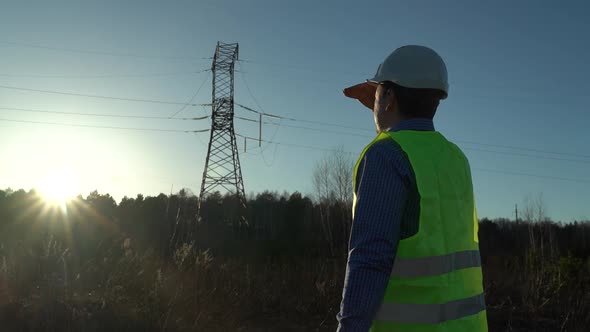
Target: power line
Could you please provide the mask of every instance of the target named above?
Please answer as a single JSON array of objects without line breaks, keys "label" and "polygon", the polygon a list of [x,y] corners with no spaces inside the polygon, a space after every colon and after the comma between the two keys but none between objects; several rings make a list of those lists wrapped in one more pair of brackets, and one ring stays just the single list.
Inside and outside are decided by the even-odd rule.
[{"label": "power line", "polygon": [[177,111],[170,116],[169,117],[169,118],[173,118],[179,113],[183,111],[189,104],[190,103],[194,102],[193,101],[199,93],[207,80],[208,80],[209,75],[207,74],[205,78],[202,82],[200,86],[198,88],[195,93],[190,99],[188,103],[184,105]]},{"label": "power line", "polygon": [[[237,106],[245,110],[253,113],[260,114],[270,117],[291,121],[327,126],[335,127],[352,130],[358,130],[371,132],[373,131],[367,129],[336,124],[310,120],[299,119],[273,114],[267,113],[261,108],[262,112],[240,104],[236,103]],[[524,147],[504,145],[492,144],[478,142],[457,140],[456,143],[462,143],[493,147],[508,149],[527,151],[531,152],[551,154],[580,158],[590,158],[590,155],[560,152],[536,149]],[[577,162],[586,163],[585,161],[581,161],[568,159],[525,155],[520,155],[524,156],[543,159],[559,160]],[[244,78],[242,74],[243,81],[248,91],[253,98],[254,102],[259,106]],[[509,152],[487,151],[485,152],[508,154],[519,155]],[[254,61],[240,60],[244,62],[256,63]],[[312,130],[307,127],[306,130]],[[289,127],[288,125],[284,125],[285,127]],[[302,126],[300,129],[304,129]]]},{"label": "power line", "polygon": [[504,145],[484,143],[471,141],[457,140],[453,140],[454,142],[468,144],[478,145],[492,147],[520,150],[541,153],[546,153],[551,154],[568,156],[582,158],[590,158],[590,155],[577,154],[552,151],[546,150],[542,150],[524,147],[516,146]]},{"label": "power line", "polygon": [[[478,171],[503,174],[532,177],[546,179],[579,183],[582,182],[586,183],[590,183],[590,180],[585,179],[581,179],[561,177],[550,176],[511,171],[496,170],[481,168],[472,168],[473,170]],[[280,145],[299,148],[323,151],[334,152],[338,152],[350,154],[354,154],[356,153],[341,150],[302,145],[271,141],[267,140],[263,140],[263,142]],[[237,136],[256,141],[259,139],[252,137],[236,134]]]},{"label": "power line", "polygon": [[[249,86],[246,81],[244,72],[240,72],[241,77],[251,97],[257,106],[264,112],[264,110],[252,92]],[[274,159],[276,155],[276,147],[273,156],[273,161],[269,164],[266,160],[264,153],[266,150],[267,146],[265,146],[265,147],[261,149],[261,155],[265,164],[270,167],[274,161]],[[281,123],[279,120],[278,126],[276,123],[276,128],[272,135],[271,136],[271,140],[273,140],[276,136],[277,135],[281,125]],[[238,67],[239,65],[242,70],[242,66],[240,62],[238,62]],[[261,114],[260,117],[260,121],[262,122]],[[272,117],[274,116],[271,115],[266,115]],[[260,127],[260,131],[262,129],[262,127]],[[261,131],[260,136],[262,135]]]},{"label": "power line", "polygon": [[[137,128],[125,127],[105,126],[61,123],[55,122],[35,121],[8,119],[0,118],[0,121],[9,122],[32,124],[52,125],[103,129],[127,130],[138,131],[176,132],[185,133],[199,133],[208,132],[210,129],[194,130],[161,129],[159,128]],[[492,173],[513,175],[539,178],[580,183],[581,182],[590,183],[590,180],[540,175],[521,172],[508,171],[479,168],[473,168],[473,170]],[[266,143],[298,148],[322,151],[335,152],[340,152],[350,154],[355,154],[355,153],[348,151],[295,144],[265,140],[261,140]],[[255,141],[259,139],[235,133],[236,136]]]},{"label": "power line", "polygon": [[524,176],[538,178],[555,180],[571,182],[580,183],[590,183],[590,180],[586,179],[581,179],[560,177],[540,175],[521,172],[508,171],[479,168],[473,168],[473,170],[492,173],[512,175],[520,176]]},{"label": "power line", "polygon": [[[304,66],[300,66],[286,63],[278,63],[253,60],[241,59],[239,62],[263,66],[279,68],[282,70],[288,69],[303,72],[334,74],[342,74],[353,75],[359,77],[369,77],[365,73],[345,71],[338,69],[331,70],[324,68],[313,68]],[[533,103],[547,105],[548,101],[544,100],[541,102],[531,99],[522,98],[515,96],[509,96],[503,95],[501,99],[506,102],[521,103],[526,103],[528,104]],[[472,99],[481,99],[498,101],[498,96],[494,95],[476,95],[461,93],[460,94]],[[472,87],[466,83],[463,84],[454,82],[450,82],[451,86],[467,87]],[[335,83],[330,81],[314,78],[313,82],[320,82],[333,85]],[[563,105],[563,102],[550,102],[550,104]],[[297,79],[296,77],[291,79]]]},{"label": "power line", "polygon": [[56,47],[37,44],[9,41],[0,41],[0,43],[10,45],[31,48],[42,49],[65,52],[76,53],[91,54],[111,56],[118,57],[124,57],[139,58],[148,59],[165,60],[184,61],[188,61],[203,60],[207,57],[197,58],[185,56],[161,56],[127,53],[108,52],[104,51],[90,50],[71,48]]},{"label": "power line", "polygon": [[[523,154],[512,152],[508,152],[488,150],[471,148],[464,148],[462,149],[481,152],[508,155],[512,155],[531,158],[561,161],[566,161],[570,162],[590,164],[590,161],[559,158],[542,156],[537,156],[533,155]],[[312,130],[329,133],[346,135],[350,135],[352,134],[338,132],[319,130],[319,129],[304,127],[284,125],[282,126],[288,127],[292,127],[302,129]],[[293,144],[275,142],[264,140],[262,142],[279,144],[281,145],[285,145],[298,146]],[[258,139],[250,137],[246,137],[246,138],[258,141]],[[325,149],[317,148],[319,150],[327,150]],[[267,124],[271,124],[273,123],[263,122]],[[333,150],[327,149],[329,151],[335,151]],[[254,121],[250,119],[246,120]]]},{"label": "power line", "polygon": [[464,147],[463,150],[468,150],[482,152],[499,154],[506,155],[510,155],[524,157],[549,160],[564,161],[578,163],[590,164],[590,160],[579,160],[553,157],[534,155],[520,153],[512,152],[501,151],[497,151],[482,149]]},{"label": "power line", "polygon": [[[579,160],[563,158],[544,156],[533,155],[514,152],[502,151],[497,151],[475,148],[465,147],[462,149],[466,150],[507,155],[511,155],[539,159],[562,161],[565,161],[577,163],[581,163],[590,164],[590,160]],[[282,124],[283,127],[299,129],[339,135],[348,136],[353,136],[370,138],[371,136],[360,134],[353,133],[349,132],[341,132],[309,127],[288,125]],[[246,121],[259,123],[257,122],[259,121],[252,119],[240,117],[235,117],[235,118]],[[270,122],[262,122],[265,124],[275,125],[274,123]],[[474,142],[470,142],[470,144],[475,144]]]},{"label": "power line", "polygon": [[[533,152],[566,156],[580,158],[590,158],[590,155],[560,152],[516,146],[493,144],[479,142],[460,140],[453,140],[453,142],[467,144],[479,145],[483,146],[500,148]],[[291,118],[278,115],[261,112],[255,110],[237,103],[235,104],[239,107],[253,113],[260,114],[272,117],[286,120],[319,125],[338,127],[347,129],[369,131],[366,129],[316,121]],[[494,151],[470,148],[466,148],[464,149],[502,154],[523,156],[535,158],[555,160],[559,160],[575,162],[588,163],[587,161],[560,158],[536,156],[509,152]],[[305,127],[292,126],[283,124],[283,126],[309,130],[322,131],[327,133],[331,133],[345,135],[352,135],[364,137],[373,137],[366,135],[355,134],[348,132],[341,132],[327,131]],[[252,121],[251,118],[245,121]],[[267,123],[272,125],[274,123]]]},{"label": "power line", "polygon": [[325,122],[309,120],[299,119],[269,113],[257,111],[249,107],[236,103],[234,104],[247,111],[258,114],[262,114],[262,115],[274,118],[291,121],[298,122],[328,126],[341,128],[345,129],[358,130],[370,132],[374,132],[374,131],[363,128],[358,127],[354,127],[343,125]]},{"label": "power line", "polygon": [[195,133],[209,132],[209,129],[195,130],[184,130],[170,129],[148,128],[140,128],[124,127],[106,126],[92,125],[78,124],[74,124],[55,122],[36,121],[22,120],[8,119],[0,118],[0,121],[31,124],[54,125],[61,126],[80,127],[87,128],[110,129],[122,130],[145,131],[170,132]]},{"label": "power line", "polygon": [[178,120],[202,120],[208,118],[208,116],[188,118],[174,118],[159,116],[153,116],[131,115],[112,114],[92,113],[68,112],[62,111],[42,110],[34,109],[18,108],[4,107],[0,107],[0,109],[5,110],[34,113],[54,114],[61,115],[86,116],[95,117],[127,118],[142,119],[150,119],[171,120],[169,119]]},{"label": "power line", "polygon": [[245,121],[257,123],[260,121],[258,120],[256,120],[242,117],[238,116],[234,116],[235,119],[239,119]]},{"label": "power line", "polygon": [[[316,73],[339,74],[344,74],[353,75],[359,77],[367,77],[366,73],[343,71],[339,69],[330,70],[323,68],[314,68],[283,63],[277,63],[261,61],[241,59],[239,62],[279,68],[282,70],[287,69]],[[533,103],[547,105],[548,103],[545,99],[541,102],[531,99],[522,98],[515,96],[510,96],[502,95],[502,101],[521,103],[526,103],[528,104]],[[468,98],[477,99],[482,99],[498,101],[498,96],[492,95],[473,95],[460,93]],[[470,87],[467,83],[463,84],[454,82],[450,82],[451,86]],[[325,80],[321,80],[316,78],[313,82],[321,82],[330,84],[334,83]],[[550,104],[563,105],[563,102],[549,102]]]},{"label": "power line", "polygon": [[89,74],[81,75],[49,75],[27,74],[16,74],[0,73],[0,77],[9,77],[16,78],[20,77],[25,78],[60,78],[75,79],[98,78],[127,78],[125,77],[133,78],[156,77],[175,76],[188,75],[192,75],[210,71],[210,69],[205,69],[201,70],[195,71],[171,72],[149,73],[125,74],[109,74],[93,75]]},{"label": "power line", "polygon": [[206,116],[209,123],[211,126],[211,120],[210,122],[209,117],[210,119],[209,114],[205,108],[205,106],[201,105],[202,110],[205,115]]},{"label": "power line", "polygon": [[365,128],[353,127],[343,125],[335,124],[324,122],[308,120],[289,118],[284,118],[287,120],[296,121],[305,123],[322,125],[327,126],[337,127],[346,129],[357,130],[361,130],[363,131],[375,133],[374,130],[370,130]]},{"label": "power line", "polygon": [[330,70],[313,68],[282,63],[277,63],[257,61],[254,60],[240,59],[239,62],[265,66],[276,67],[283,69],[289,69],[299,71],[313,72],[314,73],[320,72],[334,74],[364,75],[362,73],[345,71],[334,69],[335,70]]},{"label": "power line", "polygon": [[[341,132],[323,129],[301,126],[289,125],[285,124],[281,124],[280,126],[288,128],[301,129],[311,131],[341,135],[346,136],[354,136],[368,138],[372,138],[372,136],[362,134],[347,132]],[[260,121],[257,120],[236,116],[234,118],[245,121],[257,123]],[[278,124],[272,122],[264,121],[263,120],[263,124],[266,124],[278,126]]]},{"label": "power line", "polygon": [[247,111],[257,114],[261,114],[262,112],[257,111],[253,109],[234,102],[234,104],[238,106]]},{"label": "power line", "polygon": [[[0,88],[5,89],[22,91],[43,93],[64,95],[80,97],[84,97],[102,99],[118,100],[123,101],[135,102],[152,103],[157,104],[180,105],[188,105],[184,102],[165,101],[149,99],[134,98],[120,97],[100,95],[86,94],[67,92],[52,90],[47,90],[37,89],[18,87],[12,86],[0,85]],[[199,104],[187,104],[192,106],[198,106]]]},{"label": "power line", "polygon": [[[481,95],[459,92],[458,94],[468,99],[481,99],[490,100],[502,103],[533,104],[537,104],[541,106],[548,105],[556,105],[563,106],[563,101],[551,101],[546,100],[540,101],[534,98],[524,98],[521,96],[514,96],[504,95],[499,99],[497,95]],[[300,66],[295,66],[290,64],[280,63],[275,63],[247,60],[242,59],[241,62],[274,67],[282,69],[289,69],[301,71],[307,71],[315,73],[321,72],[334,75],[335,74],[349,74],[359,77],[368,77],[364,74],[356,73],[339,70],[328,70],[320,68],[315,68]],[[472,87],[466,83],[463,84],[454,82],[450,82],[451,86]],[[332,85],[335,83],[332,82],[315,78],[312,82],[321,82]],[[584,98],[585,96],[580,94],[579,97]],[[295,76],[293,79],[298,79]],[[304,79],[308,81],[310,79]]]},{"label": "power line", "polygon": [[[264,112],[264,110],[260,104],[259,103],[257,99],[253,94],[248,84],[245,79],[245,76],[243,72],[241,72],[240,75],[245,86],[250,96],[256,105]],[[245,108],[248,110],[257,113],[261,113],[249,108]],[[243,107],[244,106],[238,105],[239,106]]]},{"label": "power line", "polygon": [[[341,152],[349,154],[355,154],[355,153],[347,151],[325,148],[311,146],[295,144],[279,142],[268,140],[264,140],[263,138],[262,142],[292,147],[307,149],[322,151],[335,152]],[[238,134],[236,132],[236,136],[251,140],[258,142],[260,140],[257,138],[255,138]]]},{"label": "power line", "polygon": [[[371,136],[367,135],[348,132],[341,132],[329,130],[315,128],[300,126],[288,125],[284,124],[281,126],[285,127],[290,128],[300,129],[319,132],[326,133],[341,135],[346,136],[352,136],[368,138],[374,138],[374,136]],[[274,123],[268,122],[262,122],[265,124],[269,124],[274,125]]]}]

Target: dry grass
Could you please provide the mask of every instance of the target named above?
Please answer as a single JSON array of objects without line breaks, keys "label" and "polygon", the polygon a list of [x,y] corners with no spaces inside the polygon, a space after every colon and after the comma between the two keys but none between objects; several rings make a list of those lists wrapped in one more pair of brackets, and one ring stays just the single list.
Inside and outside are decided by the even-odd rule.
[{"label": "dry grass", "polygon": [[170,263],[163,263],[153,252],[137,253],[129,246],[123,246],[121,250],[113,250],[89,262],[77,262],[75,256],[57,245],[41,256],[34,257],[30,254],[7,258],[9,268],[5,272],[0,286],[3,302],[1,308],[3,331],[97,331],[114,330],[137,331],[173,331],[284,330],[283,327],[294,330],[332,328],[337,309],[343,271],[341,262],[320,260],[284,259],[250,261],[215,258],[207,251],[194,252],[190,246],[179,247]]},{"label": "dry grass", "polygon": [[[336,328],[335,316],[339,307],[345,264],[345,259],[280,258],[255,259],[214,257],[208,250],[196,251],[190,246],[181,246],[167,263],[152,251],[136,252],[129,240],[119,246],[100,250],[92,260],[84,261],[55,241],[49,241],[41,251],[15,250],[0,258],[0,319],[3,331],[261,331],[330,331]],[[590,262],[570,257],[543,260],[532,254],[524,258],[489,257],[485,261],[484,269],[490,329],[496,331],[583,331],[590,325]]]}]

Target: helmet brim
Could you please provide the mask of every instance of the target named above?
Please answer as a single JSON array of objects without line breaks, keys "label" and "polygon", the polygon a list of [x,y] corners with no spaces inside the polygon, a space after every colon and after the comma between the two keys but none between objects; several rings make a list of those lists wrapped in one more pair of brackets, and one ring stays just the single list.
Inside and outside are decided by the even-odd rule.
[{"label": "helmet brim", "polygon": [[343,92],[345,96],[351,98],[356,99],[364,106],[368,108],[372,111],[374,106],[375,97],[375,93],[377,86],[376,82],[368,80],[368,81],[361,83],[355,85],[344,89]]}]

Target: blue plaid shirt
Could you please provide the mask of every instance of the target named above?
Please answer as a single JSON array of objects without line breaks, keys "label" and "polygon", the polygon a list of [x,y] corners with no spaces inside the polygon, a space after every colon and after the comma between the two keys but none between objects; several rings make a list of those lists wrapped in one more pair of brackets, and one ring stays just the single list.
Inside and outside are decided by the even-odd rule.
[{"label": "blue plaid shirt", "polygon": [[[357,198],[350,238],[348,259],[340,311],[337,316],[339,323],[338,332],[357,331],[368,331],[375,315],[381,304],[389,279],[399,241],[417,233],[419,221],[419,196],[414,173],[407,157],[399,145],[392,140],[385,140],[376,143],[369,148],[359,165],[355,190]],[[391,131],[409,130],[434,131],[432,119],[410,119],[397,124]]]}]

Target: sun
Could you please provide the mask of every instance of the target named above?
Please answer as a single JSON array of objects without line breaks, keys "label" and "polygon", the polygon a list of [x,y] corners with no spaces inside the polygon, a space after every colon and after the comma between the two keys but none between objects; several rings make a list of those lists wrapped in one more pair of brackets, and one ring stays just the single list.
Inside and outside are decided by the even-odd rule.
[{"label": "sun", "polygon": [[73,173],[65,169],[56,169],[48,173],[41,181],[37,189],[46,202],[51,205],[61,206],[64,207],[66,203],[72,199],[78,194],[77,189],[77,184]]}]

